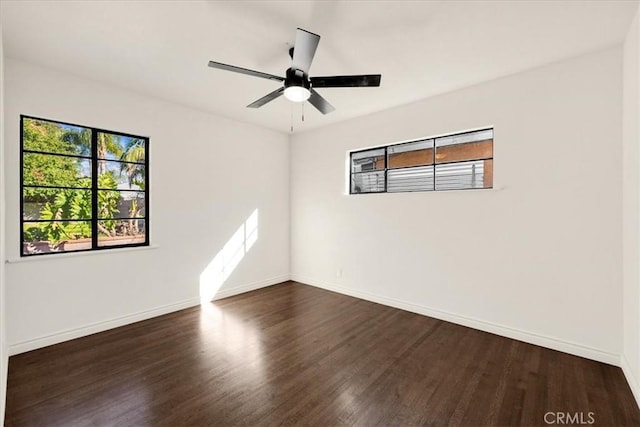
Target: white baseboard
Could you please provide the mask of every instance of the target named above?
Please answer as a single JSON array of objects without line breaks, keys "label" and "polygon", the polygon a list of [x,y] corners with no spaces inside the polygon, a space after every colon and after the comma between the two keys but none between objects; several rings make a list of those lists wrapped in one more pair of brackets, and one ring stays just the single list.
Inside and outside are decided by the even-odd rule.
[{"label": "white baseboard", "polygon": [[98,322],[76,328],[66,330],[43,336],[33,339],[11,344],[9,346],[9,355],[11,356],[66,341],[104,331],[155,317],[198,305],[200,302],[198,298],[194,298],[175,303],[166,305],[128,315],[118,317],[105,321]]},{"label": "white baseboard", "polygon": [[629,385],[637,403],[640,409],[640,382],[632,370],[628,360],[624,354],[623,354],[620,361],[620,365]]},{"label": "white baseboard", "polygon": [[0,365],[0,424],[4,424],[4,417],[6,405],[6,394],[8,371],[8,349],[4,340],[0,340],[0,344],[2,347],[1,355],[2,359]]},{"label": "white baseboard", "polygon": [[276,277],[239,286],[236,286],[229,289],[225,289],[216,293],[212,300],[213,301],[248,292],[262,288],[285,282],[290,280],[290,275],[283,275]]},{"label": "white baseboard", "polygon": [[509,338],[594,360],[616,366],[620,366],[620,355],[552,337],[534,333],[494,323],[420,305],[362,291],[351,289],[293,274],[291,280],[327,290],[411,312],[458,324]]},{"label": "white baseboard", "polygon": [[[197,297],[182,301],[158,307],[132,314],[114,318],[109,320],[94,323],[81,327],[70,329],[9,345],[8,350],[9,356],[15,355],[40,348],[104,331],[166,314],[199,305],[201,300]],[[214,300],[220,299],[243,293],[290,280],[289,274],[281,276],[226,289],[216,294]]]},{"label": "white baseboard", "polygon": [[[627,363],[618,355],[556,338],[533,333],[501,325],[395,299],[352,289],[300,276],[284,275],[272,278],[226,289],[216,294],[213,300],[225,298],[291,280],[343,294],[462,325],[514,339],[602,362],[622,367],[636,398],[640,402],[640,388],[638,382],[632,374]],[[8,350],[8,355],[14,355],[133,323],[187,308],[199,305],[200,301],[197,297],[187,300],[124,316],[64,331],[9,345]]]}]

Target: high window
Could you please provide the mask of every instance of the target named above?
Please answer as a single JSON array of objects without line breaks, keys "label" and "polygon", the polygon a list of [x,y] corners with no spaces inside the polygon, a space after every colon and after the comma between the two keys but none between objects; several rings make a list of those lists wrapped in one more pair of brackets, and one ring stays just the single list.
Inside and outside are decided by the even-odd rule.
[{"label": "high window", "polygon": [[148,160],[149,138],[25,116],[21,116],[21,255],[25,256],[137,246],[149,245],[148,202]]},{"label": "high window", "polygon": [[382,147],[352,152],[350,156],[350,194],[369,193],[452,190],[493,188],[493,129],[482,130],[413,141]]}]

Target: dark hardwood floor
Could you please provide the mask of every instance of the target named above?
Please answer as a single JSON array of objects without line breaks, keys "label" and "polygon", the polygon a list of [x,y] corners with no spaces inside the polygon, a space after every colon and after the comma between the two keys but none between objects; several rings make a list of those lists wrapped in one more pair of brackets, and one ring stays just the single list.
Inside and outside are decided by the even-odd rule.
[{"label": "dark hardwood floor", "polygon": [[49,347],[10,357],[5,425],[53,426],[104,425],[248,425],[297,424],[326,426],[341,425],[445,425],[481,426],[488,425],[547,425],[544,421],[558,421],[558,412],[571,415],[570,420],[606,426],[640,426],[640,412],[619,368],[300,284],[289,282]]}]

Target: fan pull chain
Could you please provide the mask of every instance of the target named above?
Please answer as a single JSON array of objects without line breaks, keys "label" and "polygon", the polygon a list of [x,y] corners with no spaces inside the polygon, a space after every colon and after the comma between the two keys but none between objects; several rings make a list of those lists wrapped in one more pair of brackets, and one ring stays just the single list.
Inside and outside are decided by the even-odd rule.
[{"label": "fan pull chain", "polygon": [[294,118],[293,111],[293,104],[291,105],[290,114],[290,122],[291,124],[290,131],[292,134],[294,130],[293,121],[294,121],[293,116]]},{"label": "fan pull chain", "polygon": [[301,118],[303,123],[304,121],[304,108],[305,102],[300,103],[302,104],[302,116]]}]

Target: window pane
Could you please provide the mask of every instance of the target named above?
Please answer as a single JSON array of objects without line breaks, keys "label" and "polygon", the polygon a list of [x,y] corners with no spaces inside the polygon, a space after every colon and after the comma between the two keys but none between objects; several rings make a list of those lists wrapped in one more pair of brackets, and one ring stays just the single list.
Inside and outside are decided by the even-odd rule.
[{"label": "window pane", "polygon": [[124,163],[117,161],[106,161],[102,160],[98,162],[98,187],[103,189],[134,190],[145,190],[145,165],[139,164]]},{"label": "window pane", "polygon": [[428,166],[426,167],[417,167],[392,170],[388,170],[388,185],[387,190],[390,192],[427,191],[434,190],[434,170],[433,166]]},{"label": "window pane", "polygon": [[98,221],[98,227],[100,233],[98,237],[98,246],[110,246],[123,245],[140,244],[145,243],[146,231],[146,220],[142,219],[136,219],[132,220],[118,220]]},{"label": "window pane", "polygon": [[475,161],[436,165],[435,173],[436,185],[436,190],[449,190],[479,188],[492,188],[492,161],[479,160]]},{"label": "window pane", "polygon": [[65,187],[86,188],[90,187],[91,183],[91,165],[90,160],[81,158],[66,157],[53,155],[29,153],[25,152],[23,156],[23,163],[24,185],[53,186]]},{"label": "window pane", "polygon": [[30,220],[46,220],[91,219],[92,217],[91,190],[83,190],[28,188],[23,188],[23,219],[27,221]]},{"label": "window pane", "polygon": [[441,163],[493,158],[493,130],[483,130],[459,135],[455,135],[436,139],[436,163]]},{"label": "window pane", "polygon": [[385,150],[384,149],[376,149],[353,153],[351,155],[351,173],[379,170],[384,170],[385,164]]},{"label": "window pane", "polygon": [[99,219],[124,218],[138,218],[146,216],[146,201],[144,192],[130,191],[98,190],[98,211]]},{"label": "window pane", "polygon": [[48,121],[28,118],[23,118],[23,148],[27,150],[84,156],[91,156],[91,130],[83,127],[60,124]]},{"label": "window pane", "polygon": [[493,154],[493,140],[486,140],[483,141],[436,147],[436,163],[442,163],[463,161],[470,160],[492,158]]},{"label": "window pane", "polygon": [[427,165],[433,164],[433,151],[434,139],[419,141],[392,146],[388,148],[388,168],[397,168]]},{"label": "window pane", "polygon": [[351,193],[360,193],[381,192],[385,190],[384,175],[384,171],[375,171],[377,172],[360,173],[351,175]]},{"label": "window pane", "polygon": [[137,163],[145,163],[145,140],[141,138],[137,138],[110,133],[97,132],[97,141],[98,145],[97,149],[98,159],[114,160],[118,160]]},{"label": "window pane", "polygon": [[66,252],[91,249],[91,221],[50,221],[48,222],[24,222],[23,227],[24,240],[23,243],[23,254],[32,254],[58,252]]}]

